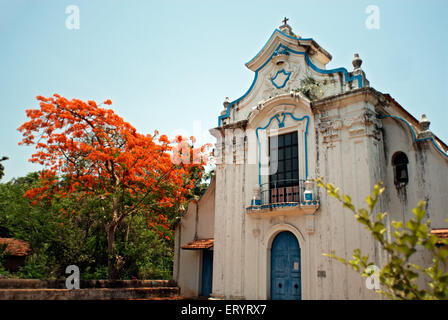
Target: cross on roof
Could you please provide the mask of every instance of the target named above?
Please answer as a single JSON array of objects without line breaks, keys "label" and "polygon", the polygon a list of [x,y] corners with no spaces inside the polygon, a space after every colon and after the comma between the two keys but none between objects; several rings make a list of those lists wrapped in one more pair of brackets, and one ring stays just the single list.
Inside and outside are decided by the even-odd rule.
[{"label": "cross on roof", "polygon": [[286,26],[287,24],[287,22],[289,19],[285,17],[283,20],[284,25]]}]

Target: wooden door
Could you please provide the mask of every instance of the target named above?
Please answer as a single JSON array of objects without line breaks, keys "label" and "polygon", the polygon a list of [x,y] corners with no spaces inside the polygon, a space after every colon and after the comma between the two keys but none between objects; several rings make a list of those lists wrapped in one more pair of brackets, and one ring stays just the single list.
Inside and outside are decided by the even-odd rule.
[{"label": "wooden door", "polygon": [[271,299],[276,300],[301,300],[301,273],[300,246],[294,234],[288,231],[285,231],[278,234],[274,239],[271,250]]},{"label": "wooden door", "polygon": [[213,251],[211,250],[202,250],[203,255],[202,256],[202,274],[201,291],[201,295],[205,297],[209,297],[212,292],[212,288],[213,268]]}]

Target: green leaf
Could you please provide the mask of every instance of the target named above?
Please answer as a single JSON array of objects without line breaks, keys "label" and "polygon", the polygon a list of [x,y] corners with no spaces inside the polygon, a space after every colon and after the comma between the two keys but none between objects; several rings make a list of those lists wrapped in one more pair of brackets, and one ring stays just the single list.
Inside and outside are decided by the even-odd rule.
[{"label": "green leaf", "polygon": [[425,203],[424,201],[420,201],[418,204],[418,206],[412,210],[412,211],[419,222],[420,221],[425,217],[426,212],[424,208],[425,207]]},{"label": "green leaf", "polygon": [[404,225],[402,221],[392,221],[391,224],[395,229],[400,229],[404,228]]}]

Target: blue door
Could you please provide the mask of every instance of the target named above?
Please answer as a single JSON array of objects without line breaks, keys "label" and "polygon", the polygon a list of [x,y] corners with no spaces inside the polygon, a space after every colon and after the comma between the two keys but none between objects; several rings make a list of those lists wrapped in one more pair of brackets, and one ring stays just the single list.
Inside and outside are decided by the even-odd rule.
[{"label": "blue door", "polygon": [[301,273],[300,246],[294,234],[288,231],[286,231],[278,234],[274,239],[271,250],[271,299],[276,300],[301,300]]},{"label": "blue door", "polygon": [[202,268],[201,295],[207,297],[209,297],[212,292],[212,288],[213,268],[213,251],[211,250],[202,250],[203,255],[202,256]]}]

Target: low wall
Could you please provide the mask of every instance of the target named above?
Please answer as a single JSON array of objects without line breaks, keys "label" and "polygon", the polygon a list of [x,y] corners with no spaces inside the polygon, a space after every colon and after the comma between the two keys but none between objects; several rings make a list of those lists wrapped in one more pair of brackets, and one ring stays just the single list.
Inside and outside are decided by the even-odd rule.
[{"label": "low wall", "polygon": [[104,280],[80,280],[80,289],[65,290],[65,280],[45,280],[23,279],[0,279],[0,300],[85,300],[136,299],[168,298],[179,295],[179,290],[174,280],[118,280],[114,281]]},{"label": "low wall", "polygon": [[[161,287],[175,287],[177,283],[173,280],[80,280],[80,289],[86,288],[138,288]],[[0,279],[0,289],[35,289],[39,288],[56,289],[66,289],[65,280],[49,280],[27,279]]]}]

